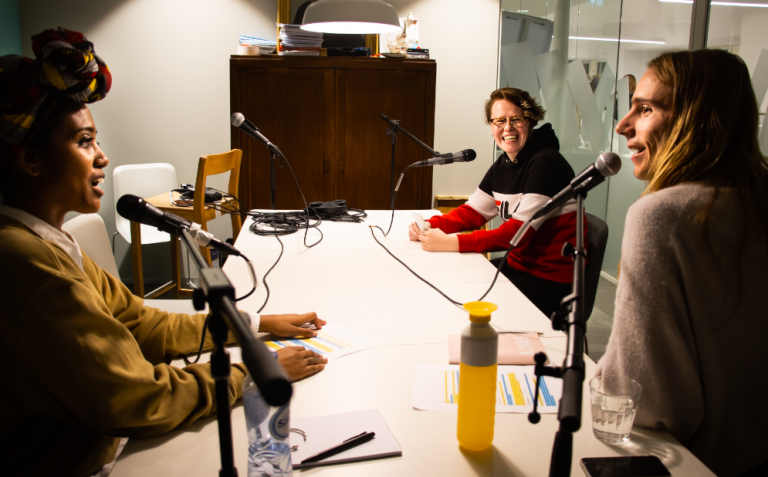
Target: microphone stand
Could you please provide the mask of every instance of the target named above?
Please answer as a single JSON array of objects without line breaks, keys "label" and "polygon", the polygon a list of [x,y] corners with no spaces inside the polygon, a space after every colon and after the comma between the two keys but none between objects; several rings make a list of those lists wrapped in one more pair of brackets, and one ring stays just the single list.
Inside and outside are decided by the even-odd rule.
[{"label": "microphone stand", "polygon": [[281,156],[276,154],[274,150],[270,148],[270,174],[271,196],[271,209],[276,211],[276,174],[275,161],[278,160]]},{"label": "microphone stand", "polygon": [[234,455],[232,438],[231,409],[229,398],[229,380],[231,371],[230,356],[225,347],[229,329],[242,349],[242,358],[265,399],[270,405],[282,405],[290,400],[292,393],[292,387],[279,363],[266,348],[266,346],[254,337],[246,320],[234,305],[234,287],[220,268],[209,267],[195,243],[186,227],[180,227],[177,232],[191,254],[200,272],[201,287],[195,290],[193,297],[193,304],[197,310],[203,310],[207,302],[210,310],[208,326],[211,332],[215,347],[211,357],[211,374],[215,381],[215,397],[216,401],[221,465],[219,477],[237,477],[238,473],[234,463]]},{"label": "microphone stand", "polygon": [[[587,194],[584,187],[576,187],[574,193],[577,203],[576,248],[566,242],[563,247],[563,256],[572,256],[574,263],[572,293],[561,300],[561,310],[552,314],[552,329],[565,331],[567,335],[567,345],[566,354],[562,367],[544,366],[547,358],[544,353],[536,353],[535,358],[535,373],[537,377],[534,397],[533,410],[529,415],[529,421],[534,424],[539,422],[540,416],[536,409],[538,401],[540,382],[544,375],[563,379],[563,393],[559,404],[558,417],[560,425],[555,437],[551,458],[549,477],[570,477],[572,458],[573,433],[580,429],[581,423],[583,384],[585,372],[584,355],[584,336],[586,327],[583,306],[585,281],[584,276],[585,271],[584,228],[583,224],[584,218],[583,203]],[[569,311],[566,321],[565,310]]]},{"label": "microphone stand", "polygon": [[[390,203],[390,207],[392,211],[392,219],[393,221],[395,206],[395,195],[396,191],[399,187],[399,180],[398,183],[398,188],[395,187],[395,167],[397,135],[398,131],[400,131],[430,153],[435,157],[441,157],[442,155],[433,149],[404,129],[400,127],[399,120],[392,120],[383,114],[380,117],[388,123],[390,127],[386,131],[386,135],[392,137],[391,142],[392,146],[391,151],[391,182],[390,188],[391,192]],[[387,235],[391,229],[392,223],[391,221],[390,227],[385,235]]]}]

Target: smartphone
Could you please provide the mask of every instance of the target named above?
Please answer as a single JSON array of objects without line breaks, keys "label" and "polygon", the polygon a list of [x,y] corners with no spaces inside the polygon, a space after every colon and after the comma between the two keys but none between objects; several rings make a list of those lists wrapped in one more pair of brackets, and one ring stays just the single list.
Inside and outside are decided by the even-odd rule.
[{"label": "smartphone", "polygon": [[581,466],[586,476],[593,477],[656,477],[671,476],[670,472],[656,456],[650,455],[646,456],[603,457],[581,459]]},{"label": "smartphone", "polygon": [[421,215],[417,213],[413,212],[412,213],[415,222],[421,231],[427,230],[427,226],[425,221]]}]

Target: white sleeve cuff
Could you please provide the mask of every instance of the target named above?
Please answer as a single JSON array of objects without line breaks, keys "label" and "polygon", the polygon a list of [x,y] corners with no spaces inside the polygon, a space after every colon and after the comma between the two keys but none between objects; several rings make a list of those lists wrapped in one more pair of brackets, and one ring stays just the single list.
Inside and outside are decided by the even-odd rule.
[{"label": "white sleeve cuff", "polygon": [[250,312],[244,312],[250,319],[250,327],[252,332],[254,336],[258,336],[260,324],[260,315],[256,313]]}]

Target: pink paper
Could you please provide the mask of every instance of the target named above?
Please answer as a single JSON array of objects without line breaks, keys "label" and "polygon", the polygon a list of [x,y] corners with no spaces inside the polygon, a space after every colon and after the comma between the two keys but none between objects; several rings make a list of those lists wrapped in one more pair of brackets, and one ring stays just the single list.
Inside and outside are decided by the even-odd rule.
[{"label": "pink paper", "polygon": [[[505,333],[499,334],[498,355],[498,365],[535,365],[534,356],[536,353],[545,351],[544,347],[539,337],[536,333]],[[448,344],[449,364],[459,364],[460,360],[460,346],[461,340],[459,335],[448,335]]]}]

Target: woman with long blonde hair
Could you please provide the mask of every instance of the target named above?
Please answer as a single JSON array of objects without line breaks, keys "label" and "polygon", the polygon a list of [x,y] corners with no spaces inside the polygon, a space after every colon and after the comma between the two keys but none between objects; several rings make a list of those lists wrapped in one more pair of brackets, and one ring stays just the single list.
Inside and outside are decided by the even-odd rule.
[{"label": "woman with long blonde hair", "polygon": [[617,124],[616,131],[627,138],[636,177],[649,183],[643,195],[627,213],[613,330],[606,352],[598,364],[597,375],[623,375],[638,380],[644,389],[634,424],[641,426],[666,429],[718,475],[765,475],[768,468],[768,409],[749,397],[768,395],[768,374],[762,366],[768,356],[764,343],[768,328],[764,299],[768,277],[768,166],[758,146],[758,107],[746,65],[739,57],[717,49],[668,53],[652,60],[633,97],[630,112]]}]

